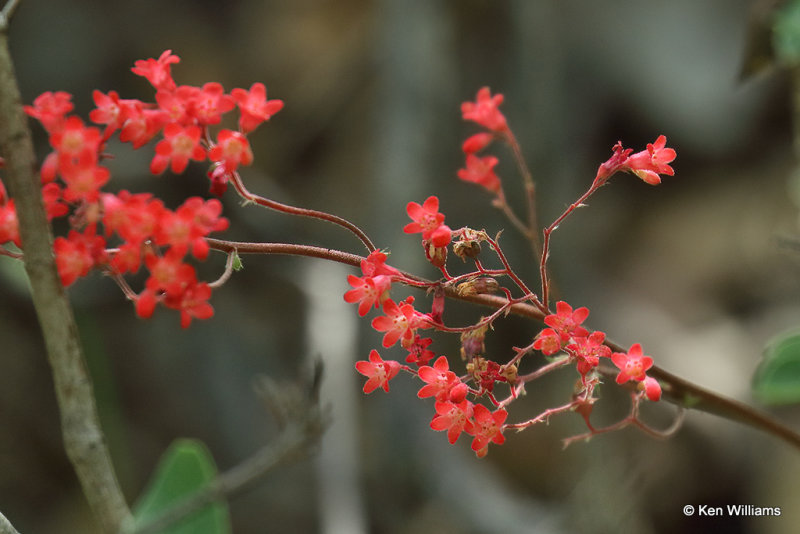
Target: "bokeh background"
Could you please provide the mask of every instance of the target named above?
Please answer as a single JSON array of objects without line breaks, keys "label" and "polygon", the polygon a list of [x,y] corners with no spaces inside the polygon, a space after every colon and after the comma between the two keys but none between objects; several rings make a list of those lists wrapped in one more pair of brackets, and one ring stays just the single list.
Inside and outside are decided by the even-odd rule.
[{"label": "bokeh background", "polygon": [[[618,1],[357,0],[112,2],[24,0],[11,26],[11,45],[25,102],[48,90],[68,90],[84,118],[92,107],[91,90],[115,90],[125,97],[153,100],[149,84],[129,71],[134,61],[171,49],[183,59],[172,71],[178,83],[221,82],[227,90],[260,81],[287,107],[251,136],[257,161],[242,174],[251,190],[280,201],[334,212],[360,225],[404,269],[434,278],[415,238],[403,235],[406,202],[437,194],[450,225],[505,230],[502,241],[518,272],[536,285],[537,265],[524,241],[490,205],[486,192],[455,178],[463,160],[459,143],[477,128],[461,121],[459,106],[485,84],[507,97],[503,107],[538,183],[540,221],[548,222],[585,189],[617,139],[638,150],[662,133],[677,150],[676,174],[655,189],[630,176],[618,176],[555,233],[551,260],[560,297],[593,310],[589,322],[625,346],[638,341],[666,370],[751,404],[750,379],[767,341],[800,323],[800,255],[789,243],[798,236],[798,197],[793,180],[791,78],[778,67],[742,77],[754,3],[743,0]],[[192,437],[205,441],[221,469],[231,468],[279,432],[251,388],[257,374],[291,382],[306,374],[314,357],[326,362],[322,396],[331,405],[332,423],[317,458],[281,467],[255,488],[230,501],[234,532],[463,533],[504,532],[675,532],[786,533],[800,525],[799,452],[771,437],[708,415],[691,412],[678,436],[662,443],[630,429],[561,450],[561,439],[582,431],[576,415],[514,435],[479,462],[463,437],[454,447],[428,427],[433,402],[416,399],[416,383],[403,376],[393,382],[391,394],[362,395],[353,365],[381,340],[342,298],[349,269],[306,258],[244,257],[244,269],[212,297],[216,317],[181,331],[177,315],[164,309],[142,322],[112,282],[97,274],[69,288],[95,383],[103,423],[125,495],[135,503],[161,453],[175,438]],[[22,533],[95,533],[88,509],[62,448],[52,383],[21,265],[2,259],[0,276],[0,509]],[[231,191],[222,199],[232,227],[223,237],[251,241],[291,241],[361,252],[357,240],[336,227],[241,205]],[[136,152],[112,142],[114,187],[157,192],[172,208],[188,195],[208,195],[203,164],[179,176],[148,176],[152,145]],[[515,421],[566,401],[575,377],[566,372],[531,388],[510,412]],[[684,504],[781,506],[781,518],[686,518]],[[501,361],[532,339],[538,325],[511,318],[490,335],[489,352]],[[522,190],[509,152],[495,146],[506,191],[519,210]],[[599,420],[625,414],[625,400],[606,387]],[[480,310],[452,305],[445,316],[456,324],[477,320]],[[209,280],[218,276],[225,258],[217,254],[200,269]],[[667,426],[674,411],[662,405],[648,414],[655,425]],[[772,412],[797,429],[800,411],[790,406]],[[457,339],[439,338],[436,351],[457,357]],[[48,151],[41,130],[35,130],[42,156]],[[403,358],[398,348],[383,357]]]}]

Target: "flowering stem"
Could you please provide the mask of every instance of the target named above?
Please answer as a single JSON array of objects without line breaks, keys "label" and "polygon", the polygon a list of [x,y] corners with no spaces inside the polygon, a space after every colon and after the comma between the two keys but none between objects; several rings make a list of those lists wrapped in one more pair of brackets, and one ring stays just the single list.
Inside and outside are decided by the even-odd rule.
[{"label": "flowering stem", "polygon": [[376,250],[375,246],[366,234],[358,227],[354,224],[338,216],[324,212],[310,209],[286,205],[260,196],[252,193],[246,188],[238,172],[234,171],[231,175],[231,181],[238,194],[246,200],[277,211],[289,214],[314,218],[330,222],[343,227],[351,232],[362,242],[369,252]]},{"label": "flowering stem", "polygon": [[58,276],[53,255],[53,237],[46,217],[41,191],[41,180],[34,171],[36,163],[31,136],[21,105],[21,99],[8,46],[6,20],[14,6],[13,2],[5,5],[0,32],[0,151],[6,159],[6,175],[10,192],[15,199],[21,239],[24,246],[25,268],[29,278],[33,303],[40,323],[53,378],[61,420],[65,451],[76,473],[91,508],[104,532],[115,532],[130,513],[118,483],[100,425],[92,387],[72,310]]},{"label": "flowering stem", "polygon": [[520,431],[533,425],[543,422],[548,421],[551,416],[570,411],[579,403],[573,402],[558,407],[545,410],[545,411],[533,418],[523,422],[504,425],[504,429],[514,429]]},{"label": "flowering stem", "polygon": [[541,301],[544,307],[548,309],[549,293],[549,283],[547,269],[547,262],[549,255],[549,250],[550,236],[567,217],[576,209],[582,205],[603,183],[593,183],[588,190],[565,210],[556,220],[543,230],[543,238],[541,259],[540,266],[540,274],[542,286],[541,293]]},{"label": "flowering stem", "polygon": [[522,177],[526,196],[528,216],[528,224],[523,233],[530,240],[535,256],[539,258],[541,245],[538,238],[538,226],[535,197],[535,184],[522,152],[520,145],[510,129],[505,133],[504,138],[512,150],[518,169]]},{"label": "flowering stem", "polygon": [[[758,429],[783,440],[800,450],[800,434],[765,414],[743,403],[717,394],[665,371],[654,365],[647,373],[661,382],[664,399],[680,407],[705,412]],[[211,248],[227,252],[236,250],[241,254],[255,253],[266,254],[283,254],[315,257],[359,267],[364,257],[336,250],[304,245],[280,243],[242,243],[205,238]],[[444,286],[445,295],[450,298],[490,307],[498,311],[507,312],[542,322],[546,314],[538,307],[522,302],[514,302],[499,296],[482,294],[459,296],[454,287]],[[402,271],[398,282],[415,287],[431,287],[437,283]],[[609,382],[613,382],[619,370],[601,366],[597,369]],[[604,343],[616,352],[626,352],[625,348],[607,339]],[[519,377],[523,380],[533,380],[536,373],[543,373],[547,365],[533,373]],[[564,365],[560,359],[550,365]]]}]

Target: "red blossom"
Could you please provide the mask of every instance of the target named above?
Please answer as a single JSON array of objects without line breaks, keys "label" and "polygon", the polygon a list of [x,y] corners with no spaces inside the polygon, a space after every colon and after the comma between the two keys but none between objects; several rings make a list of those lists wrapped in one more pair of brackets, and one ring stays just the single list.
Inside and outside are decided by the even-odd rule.
[{"label": "red blossom", "polygon": [[466,139],[462,145],[462,149],[465,154],[473,154],[487,147],[495,138],[494,134],[486,132],[481,132],[476,134],[475,134]]},{"label": "red blossom", "polygon": [[97,201],[100,193],[100,188],[106,184],[110,178],[110,172],[107,168],[97,165],[97,161],[94,153],[83,152],[77,160],[63,160],[59,166],[59,173],[66,186],[63,192],[63,199],[69,202],[80,200],[91,202]]},{"label": "red blossom", "polygon": [[224,89],[222,85],[216,82],[210,82],[203,85],[195,96],[194,100],[193,113],[200,125],[211,125],[220,123],[222,114],[226,113],[235,107],[235,102],[232,96],[224,93]]},{"label": "red blossom", "polygon": [[145,264],[151,275],[146,281],[146,288],[157,293],[163,291],[168,296],[174,298],[180,297],[187,287],[196,283],[196,272],[193,266],[183,262],[183,252],[177,248],[170,248],[162,257],[150,252],[145,257]]},{"label": "red blossom", "polygon": [[58,153],[58,161],[59,167],[70,161],[84,160],[89,157],[96,161],[101,142],[101,135],[98,128],[85,126],[82,120],[78,117],[72,116],[67,119],[61,129],[52,133],[50,137],[50,144]]},{"label": "red blossom", "polygon": [[587,373],[599,365],[599,357],[610,357],[611,349],[603,344],[605,339],[605,333],[598,331],[592,332],[588,337],[576,337],[572,344],[567,345],[566,349],[577,361],[577,370],[584,378]]},{"label": "red blossom", "polygon": [[223,163],[229,172],[235,171],[239,165],[250,165],[253,160],[253,155],[248,140],[242,133],[226,129],[222,129],[218,134],[217,140],[217,144],[209,150],[208,156],[211,161],[219,162]]},{"label": "red blossom", "polygon": [[504,443],[505,439],[502,433],[504,423],[508,415],[505,409],[499,409],[494,412],[490,412],[488,408],[480,404],[474,406],[473,413],[473,423],[470,432],[474,437],[471,447],[476,453],[478,459],[487,455],[489,443],[494,443],[499,445]]},{"label": "red blossom", "polygon": [[447,430],[448,441],[452,444],[456,442],[461,433],[465,431],[469,433],[472,428],[472,423],[471,419],[473,412],[473,404],[469,401],[463,400],[458,403],[447,401],[436,401],[435,406],[436,414],[431,421],[430,426],[433,430],[440,431]]},{"label": "red blossom", "polygon": [[249,91],[240,88],[236,88],[231,91],[231,95],[238,105],[240,112],[240,117],[238,122],[239,130],[243,133],[248,133],[252,131],[262,123],[270,119],[270,117],[282,109],[284,105],[283,101],[275,99],[271,100],[267,100],[267,95],[265,86],[261,83],[254,83],[251,87]]},{"label": "red blossom", "polygon": [[582,307],[575,310],[566,302],[560,301],[556,305],[556,309],[557,313],[548,315],[544,319],[545,324],[553,328],[561,337],[563,341],[567,341],[571,337],[584,337],[588,335],[588,331],[579,325],[589,316],[589,311],[586,307]]},{"label": "red blossom", "polygon": [[659,174],[674,175],[674,169],[668,164],[676,158],[676,150],[666,147],[666,136],[660,135],[655,142],[647,145],[646,150],[636,153],[628,157],[625,163],[625,167],[644,181],[651,185],[658,185],[661,181]]},{"label": "red blossom", "polygon": [[33,106],[23,106],[24,111],[30,116],[37,119],[47,131],[51,134],[62,127],[66,114],[70,112],[74,107],[71,101],[72,96],[69,93],[61,91],[55,93],[48,91],[38,96],[33,102]]},{"label": "red blossom", "polygon": [[501,182],[493,169],[498,163],[498,159],[493,156],[479,157],[472,154],[468,154],[466,160],[466,168],[458,171],[457,175],[462,180],[480,185],[492,193],[500,192]]},{"label": "red blossom", "polygon": [[131,104],[127,104],[120,99],[117,91],[109,91],[107,95],[98,90],[94,90],[92,95],[96,108],[89,113],[89,119],[96,124],[105,124],[106,128],[103,134],[103,139],[108,139],[115,130],[120,129],[127,118],[127,110],[131,108]]},{"label": "red blossom", "polygon": [[156,175],[161,174],[169,164],[173,173],[180,174],[185,170],[190,159],[196,161],[201,161],[205,159],[206,153],[200,142],[202,131],[200,127],[195,125],[184,127],[176,123],[170,123],[164,129],[164,138],[156,146],[156,153],[150,164],[150,171]]},{"label": "red blossom", "polygon": [[387,254],[379,250],[374,250],[367,257],[360,262],[360,266],[363,274],[366,276],[386,275],[391,277],[400,276],[400,272],[395,268],[385,264],[388,257]]},{"label": "red blossom", "polygon": [[196,123],[194,112],[194,107],[201,91],[198,87],[183,85],[173,90],[161,90],[157,91],[155,98],[159,108],[165,112],[171,122],[176,122],[184,126],[192,125]]},{"label": "red blossom", "polygon": [[214,312],[213,308],[208,301],[211,295],[211,288],[206,282],[195,282],[186,286],[180,294],[166,294],[164,300],[164,305],[169,308],[179,310],[181,314],[181,328],[189,328],[192,318],[201,319],[208,319],[212,317]]},{"label": "red blossom", "polygon": [[364,317],[373,306],[377,308],[389,297],[389,292],[392,282],[391,277],[383,275],[358,277],[352,275],[348,275],[348,283],[354,288],[344,293],[344,300],[349,303],[359,302],[358,315]]},{"label": "red blossom", "polygon": [[135,102],[128,106],[126,114],[128,116],[122,126],[119,137],[120,141],[125,142],[131,142],[135,150],[149,142],[162,128],[169,120],[168,113],[160,109],[145,109],[140,102]]},{"label": "red blossom", "polygon": [[646,395],[648,399],[655,402],[660,400],[662,393],[662,389],[659,383],[655,378],[651,377],[646,377],[644,381],[640,384],[640,388],[643,387]]},{"label": "red blossom", "polygon": [[54,243],[55,262],[62,285],[66,287],[74,283],[77,279],[86,275],[96,263],[104,261],[105,255],[105,241],[102,237],[94,235],[93,231],[89,230],[84,234],[71,229],[67,237],[56,237]]},{"label": "red blossom", "polygon": [[631,379],[640,382],[646,379],[646,372],[653,364],[653,360],[650,356],[643,355],[641,344],[637,343],[632,345],[627,353],[613,353],[611,356],[612,362],[621,370],[616,379],[617,384],[623,384]]},{"label": "red blossom", "polygon": [[425,325],[422,314],[416,311],[410,303],[404,302],[399,305],[390,299],[386,299],[383,304],[383,311],[385,315],[374,318],[371,324],[374,329],[380,332],[386,332],[383,339],[383,346],[388,348],[394,345],[399,339],[404,347],[409,346],[413,341],[415,333],[415,329]]},{"label": "red blossom", "polygon": [[372,349],[369,355],[369,361],[360,361],[356,362],[355,367],[357,371],[368,378],[363,387],[363,392],[368,394],[380,387],[384,389],[385,392],[389,392],[389,381],[397,375],[401,367],[400,363],[392,360],[384,361],[376,350]]},{"label": "red blossom", "polygon": [[498,106],[502,103],[504,98],[502,94],[491,96],[489,87],[483,87],[478,91],[476,101],[474,102],[464,102],[461,107],[463,119],[472,121],[494,132],[502,133],[508,130],[507,121],[503,114],[499,111]]},{"label": "red blossom", "polygon": [[430,338],[423,339],[418,335],[416,335],[413,343],[408,348],[409,353],[406,359],[406,363],[413,363],[419,366],[426,366],[435,356],[435,352],[426,348],[434,341]]},{"label": "red blossom", "polygon": [[551,328],[545,328],[538,334],[536,339],[533,344],[533,348],[540,351],[545,355],[549,356],[557,353],[562,349],[565,340],[563,340],[561,335]]},{"label": "red blossom", "polygon": [[146,78],[153,86],[157,90],[161,89],[172,90],[176,87],[171,74],[171,64],[179,63],[181,59],[177,56],[172,54],[170,50],[165,50],[157,60],[152,58],[145,60],[137,60],[134,67],[131,69],[133,73]]},{"label": "red blossom", "polygon": [[426,383],[417,393],[419,398],[435,397],[439,401],[445,401],[450,400],[450,394],[452,390],[462,383],[455,373],[449,370],[449,362],[445,356],[440,356],[434,363],[433,367],[427,366],[419,367],[418,374],[419,378]]},{"label": "red blossom", "polygon": [[409,202],[407,205],[407,214],[414,222],[406,224],[403,231],[410,234],[422,232],[422,240],[431,240],[432,234],[442,226],[444,221],[445,215],[439,212],[439,199],[435,196],[431,196],[426,199],[422,205],[415,202]]},{"label": "red blossom", "polygon": [[17,247],[21,247],[21,240],[19,235],[18,222],[13,198],[0,203],[0,245],[10,241],[14,243]]}]

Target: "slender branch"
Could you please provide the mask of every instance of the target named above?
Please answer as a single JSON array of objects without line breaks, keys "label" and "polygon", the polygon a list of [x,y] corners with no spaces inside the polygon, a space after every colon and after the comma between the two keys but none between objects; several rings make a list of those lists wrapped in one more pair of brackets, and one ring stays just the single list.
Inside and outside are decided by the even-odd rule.
[{"label": "slender branch", "polygon": [[7,32],[0,32],[0,152],[5,158],[6,176],[10,192],[15,200],[20,234],[24,249],[25,268],[29,278],[33,302],[41,327],[53,378],[61,420],[65,450],[75,470],[89,504],[104,532],[114,532],[130,513],[117,481],[99,421],[92,388],[71,307],[58,277],[52,251],[53,237],[45,214],[39,177],[35,172],[35,158],[31,136],[21,105],[21,100],[8,47]]},{"label": "slender branch", "polygon": [[375,246],[366,234],[359,227],[347,220],[335,215],[316,210],[286,205],[270,199],[265,198],[250,192],[245,186],[238,173],[234,171],[231,176],[231,182],[239,195],[247,201],[252,202],[261,206],[285,213],[314,218],[330,222],[340,226],[348,230],[352,233],[362,242],[369,252],[376,250]]},{"label": "slender branch", "polygon": [[[777,437],[800,449],[800,434],[772,418],[768,415],[744,403],[722,396],[674,375],[654,365],[647,373],[661,382],[664,399],[678,406],[713,414],[760,430]],[[235,249],[242,253],[288,254],[321,258],[354,266],[359,266],[364,257],[335,250],[309,246],[278,243],[236,243],[207,238],[211,248],[227,252]],[[541,322],[545,316],[541,309],[529,304],[517,303],[510,305],[506,298],[492,295],[476,295],[460,296],[453,287],[444,286],[446,297],[494,308],[508,307],[509,312]],[[407,285],[434,285],[432,281],[407,273],[401,273],[402,277],[412,282]],[[601,365],[598,371],[610,381],[614,380],[618,371]],[[605,344],[616,352],[626,352],[625,348],[607,339]]]},{"label": "slender branch", "polygon": [[0,512],[0,534],[19,534],[19,533],[5,516]]}]

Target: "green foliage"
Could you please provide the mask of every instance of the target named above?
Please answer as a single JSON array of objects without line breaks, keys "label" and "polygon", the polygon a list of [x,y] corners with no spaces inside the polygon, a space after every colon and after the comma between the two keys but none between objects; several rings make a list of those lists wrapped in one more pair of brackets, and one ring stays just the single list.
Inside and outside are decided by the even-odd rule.
[{"label": "green foliage", "polygon": [[[191,495],[205,486],[216,477],[217,470],[214,462],[208,450],[202,442],[188,439],[180,439],[173,442],[162,457],[147,488],[136,507],[134,514],[137,525],[141,525],[157,517],[176,503]],[[159,534],[229,534],[231,530],[227,502],[215,502],[162,530]]]},{"label": "green foliage", "polygon": [[764,357],[754,376],[753,383],[753,392],[757,399],[765,404],[774,405],[800,403],[800,331],[793,331],[773,339],[767,346],[764,353]]},{"label": "green foliage", "polygon": [[777,57],[782,64],[789,65],[797,65],[800,61],[800,0],[789,0],[784,7],[775,13],[773,28],[773,47]]}]

